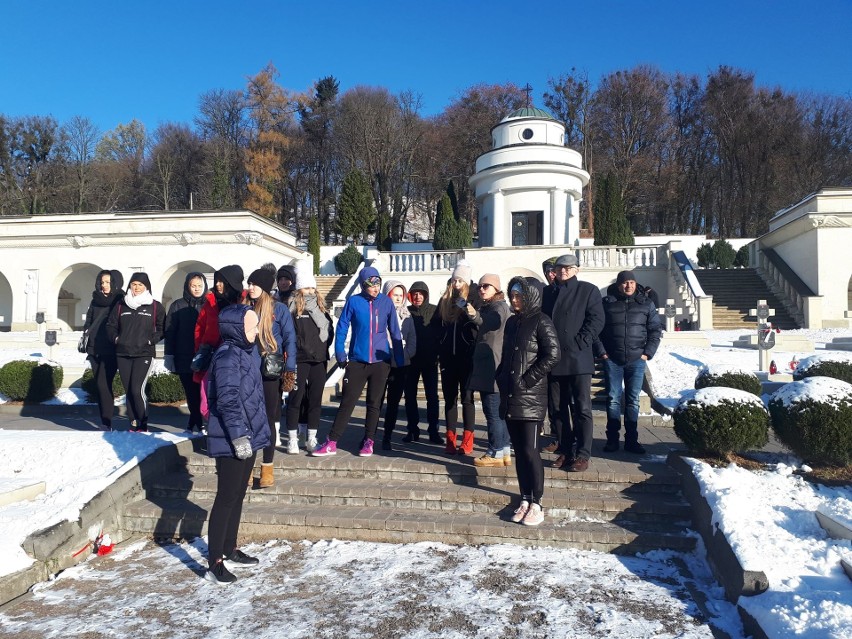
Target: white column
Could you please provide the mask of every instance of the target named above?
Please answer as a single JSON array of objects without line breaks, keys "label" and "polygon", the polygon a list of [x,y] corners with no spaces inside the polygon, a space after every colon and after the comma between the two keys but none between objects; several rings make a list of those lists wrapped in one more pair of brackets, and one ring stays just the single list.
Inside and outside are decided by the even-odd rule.
[{"label": "white column", "polygon": [[543,218],[542,240],[544,245],[550,245],[555,244],[553,233],[557,217],[557,189],[552,187],[549,191],[549,211],[546,211]]},{"label": "white column", "polygon": [[505,247],[510,245],[506,243],[506,232],[507,226],[511,223],[506,218],[505,209],[505,197],[501,189],[499,189],[491,193],[493,203],[491,219],[492,237],[492,241],[491,246],[498,247]]},{"label": "white column", "polygon": [[565,243],[574,243],[580,236],[579,202],[574,200],[575,199],[564,190],[562,193],[562,208],[565,212],[566,222],[564,240]]}]

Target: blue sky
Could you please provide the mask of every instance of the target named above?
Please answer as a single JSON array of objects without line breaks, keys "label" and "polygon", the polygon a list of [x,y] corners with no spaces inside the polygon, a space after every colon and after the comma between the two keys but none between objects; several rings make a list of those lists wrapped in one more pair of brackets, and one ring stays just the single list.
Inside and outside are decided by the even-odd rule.
[{"label": "blue sky", "polygon": [[395,93],[410,88],[421,95],[424,115],[438,113],[465,88],[477,83],[530,82],[539,105],[548,79],[576,67],[596,82],[603,74],[643,64],[705,76],[722,64],[754,72],[759,85],[848,96],[852,94],[852,0],[780,1],[736,0],[654,0],[569,2],[531,1],[325,1],[117,0],[0,0],[0,113],[13,116],[50,114],[62,123],[74,115],[87,115],[104,131],[137,117],[151,130],[164,121],[192,122],[201,92],[216,88],[243,89],[246,79],[272,61],[280,72],[279,83],[291,90],[307,90],[317,78],[334,74],[343,90],[360,84],[385,86]]}]

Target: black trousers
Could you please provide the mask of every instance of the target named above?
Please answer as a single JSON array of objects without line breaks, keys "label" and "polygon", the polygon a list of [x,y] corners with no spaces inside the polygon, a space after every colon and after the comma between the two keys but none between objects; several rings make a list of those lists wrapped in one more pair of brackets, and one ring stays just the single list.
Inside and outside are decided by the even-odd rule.
[{"label": "black trousers", "polygon": [[456,357],[441,362],[441,382],[445,405],[445,416],[447,431],[454,431],[458,424],[458,400],[461,395],[463,427],[467,431],[473,431],[475,424],[475,412],[473,392],[467,388],[472,370],[472,359],[467,357]]},{"label": "black trousers", "polygon": [[559,452],[570,458],[574,456],[587,460],[591,458],[591,450],[593,439],[593,423],[591,393],[591,374],[577,375],[553,376],[549,391],[558,410],[558,425]]},{"label": "black trousers", "polygon": [[256,455],[254,453],[249,459],[241,460],[230,457],[217,457],[215,461],[217,472],[217,492],[210,512],[208,530],[208,558],[211,567],[220,559],[231,554],[236,547],[240,521],[244,498],[247,491],[249,477],[253,469]]},{"label": "black trousers", "polygon": [[521,494],[524,499],[531,499],[540,506],[544,488],[544,469],[538,445],[539,421],[524,421],[508,420],[507,424],[511,441],[515,452],[516,460],[516,470]]},{"label": "black trousers", "polygon": [[201,412],[201,390],[200,383],[195,382],[193,378],[193,372],[187,373],[179,373],[178,375],[184,389],[188,408],[190,413],[188,426],[200,429],[203,427],[203,420]]},{"label": "black trousers", "polygon": [[390,369],[390,364],[385,362],[367,363],[349,361],[346,366],[344,377],[343,394],[331,431],[328,438],[334,441],[339,441],[343,434],[357,402],[366,384],[367,390],[365,429],[365,439],[375,439],[382,401]]},{"label": "black trousers", "polygon": [[117,371],[117,364],[115,354],[104,357],[90,356],[89,359],[93,375],[97,390],[96,394],[102,425],[111,427],[112,419],[114,412],[114,399],[112,387],[113,381]]},{"label": "black trousers", "polygon": [[264,379],[262,383],[269,432],[270,444],[263,449],[262,458],[262,463],[272,463],[274,459],[275,448],[277,434],[276,431],[276,425],[280,419],[282,403],[280,381],[279,379],[269,380]]},{"label": "black trousers", "polygon": [[148,409],[147,398],[145,394],[145,386],[153,364],[153,357],[149,356],[141,357],[127,357],[117,356],[117,364],[121,380],[126,392],[126,406],[128,419],[132,422],[136,422],[141,427],[147,426],[148,418]]},{"label": "black trousers", "polygon": [[398,416],[400,403],[405,389],[408,371],[411,366],[405,366],[401,368],[391,367],[387,382],[387,387],[385,403],[384,434],[384,439],[390,442],[392,433],[395,428]]},{"label": "black trousers", "polygon": [[438,384],[438,367],[436,362],[430,362],[425,364],[412,362],[406,374],[405,391],[405,406],[408,431],[413,433],[418,427],[420,415],[417,395],[419,381],[422,376],[424,390],[426,397],[427,419],[429,432],[438,433],[439,409]]},{"label": "black trousers", "polygon": [[296,387],[288,395],[286,413],[286,427],[282,430],[296,430],[302,416],[309,429],[316,430],[320,424],[322,404],[322,394],[326,379],[326,362],[299,362],[297,366],[297,378]]}]

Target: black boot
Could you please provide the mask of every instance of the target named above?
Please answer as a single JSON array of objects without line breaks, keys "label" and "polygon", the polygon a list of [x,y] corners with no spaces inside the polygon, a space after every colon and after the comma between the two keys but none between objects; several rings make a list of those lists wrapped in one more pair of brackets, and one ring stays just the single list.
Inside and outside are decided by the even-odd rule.
[{"label": "black boot", "polygon": [[416,426],[408,428],[408,433],[403,437],[402,441],[405,443],[410,443],[419,441],[420,433],[420,428]]},{"label": "black boot", "polygon": [[620,419],[609,418],[607,421],[606,432],[607,442],[603,448],[604,452],[614,452],[619,449],[619,445],[621,425]]},{"label": "black boot", "polygon": [[625,451],[636,454],[645,454],[646,450],[638,441],[638,423],[625,421],[625,445],[624,447]]},{"label": "black boot", "polygon": [[444,440],[440,435],[438,431],[438,425],[433,425],[435,426],[430,425],[428,430],[429,438],[430,442],[435,444],[444,445]]}]

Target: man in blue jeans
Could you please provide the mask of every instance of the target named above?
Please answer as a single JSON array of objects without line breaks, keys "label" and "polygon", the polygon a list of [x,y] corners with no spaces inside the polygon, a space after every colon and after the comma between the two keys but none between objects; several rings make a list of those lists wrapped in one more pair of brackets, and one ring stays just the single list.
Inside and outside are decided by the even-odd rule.
[{"label": "man in blue jeans", "polygon": [[595,355],[604,360],[605,378],[608,397],[606,434],[608,439],[603,451],[613,452],[619,449],[622,397],[625,396],[625,451],[644,455],[645,450],[638,440],[639,395],[642,388],[646,364],[655,354],[660,342],[662,330],[661,322],[655,305],[638,289],[633,271],[622,271],[618,275],[615,283],[609,286],[602,302],[605,318],[604,328],[594,346]]}]

